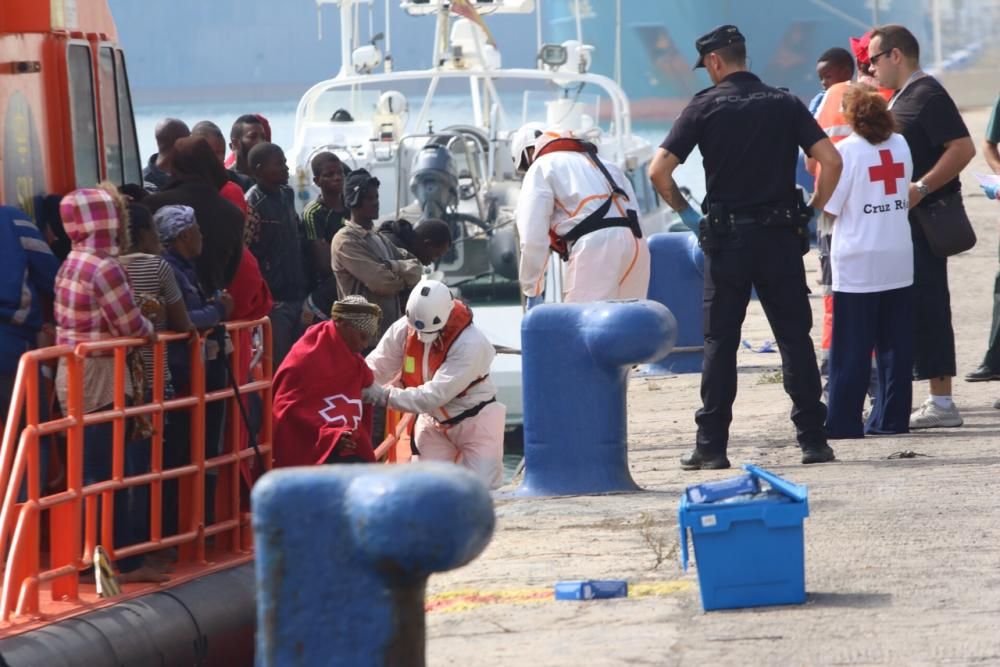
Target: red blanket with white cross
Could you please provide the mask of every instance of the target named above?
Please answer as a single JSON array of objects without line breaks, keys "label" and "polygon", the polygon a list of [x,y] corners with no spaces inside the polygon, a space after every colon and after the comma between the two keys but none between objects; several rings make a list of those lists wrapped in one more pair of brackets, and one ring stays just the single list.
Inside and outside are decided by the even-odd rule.
[{"label": "red blanket with white cross", "polygon": [[[369,462],[375,462],[371,440],[371,410],[363,410],[361,390],[373,382],[373,375],[362,356],[351,351],[337,333],[334,321],[312,325],[292,348],[274,377],[272,410],[273,416],[274,467],[322,464],[333,454],[332,463],[339,458],[357,457]],[[337,445],[345,435],[350,435],[356,451],[347,451]]]}]

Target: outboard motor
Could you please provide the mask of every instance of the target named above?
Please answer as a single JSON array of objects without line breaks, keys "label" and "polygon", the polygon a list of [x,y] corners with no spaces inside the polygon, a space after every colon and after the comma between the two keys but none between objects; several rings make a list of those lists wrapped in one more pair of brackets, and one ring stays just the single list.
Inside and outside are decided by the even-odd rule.
[{"label": "outboard motor", "polygon": [[447,147],[430,142],[417,153],[411,169],[410,189],[423,211],[422,218],[436,218],[445,219],[447,212],[455,207],[458,201],[458,179],[453,157]]}]

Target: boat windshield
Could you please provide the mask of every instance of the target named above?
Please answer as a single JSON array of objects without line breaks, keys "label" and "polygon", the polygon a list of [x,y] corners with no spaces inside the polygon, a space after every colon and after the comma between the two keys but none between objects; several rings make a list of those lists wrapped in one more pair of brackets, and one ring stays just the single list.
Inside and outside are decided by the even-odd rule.
[{"label": "boat windshield", "polygon": [[[303,111],[304,122],[314,124],[345,122],[378,123],[387,115],[397,116],[403,121],[401,131],[406,134],[433,132],[445,126],[458,124],[483,126],[496,124],[497,129],[507,131],[515,129],[529,120],[576,129],[600,125],[604,132],[612,131],[612,103],[604,90],[593,84],[572,84],[545,79],[518,78],[505,76],[493,79],[492,91],[477,78],[465,79],[442,77],[434,85],[432,77],[396,79],[389,75],[371,78],[361,83],[333,82],[326,88],[313,93]],[[390,93],[395,93],[389,103],[379,104]],[[427,101],[430,91],[434,95]]]}]

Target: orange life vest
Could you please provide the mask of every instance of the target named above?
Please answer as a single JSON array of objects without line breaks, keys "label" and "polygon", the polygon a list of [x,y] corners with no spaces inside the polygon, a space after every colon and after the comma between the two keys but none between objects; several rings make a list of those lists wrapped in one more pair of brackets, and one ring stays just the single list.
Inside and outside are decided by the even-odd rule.
[{"label": "orange life vest", "polygon": [[401,377],[404,388],[417,387],[430,380],[444,361],[451,346],[458,337],[472,322],[472,311],[462,302],[456,300],[447,323],[438,338],[431,343],[428,355],[427,378],[423,373],[423,362],[426,344],[419,340],[416,330],[409,328],[404,347],[404,359]]}]

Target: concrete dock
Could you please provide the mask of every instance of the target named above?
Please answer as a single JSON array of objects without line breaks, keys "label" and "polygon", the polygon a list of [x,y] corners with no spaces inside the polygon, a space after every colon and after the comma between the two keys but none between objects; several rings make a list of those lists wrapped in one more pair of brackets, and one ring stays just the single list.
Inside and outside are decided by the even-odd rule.
[{"label": "concrete dock", "polygon": [[[644,493],[611,496],[497,500],[498,531],[484,554],[463,569],[432,577],[428,588],[427,649],[429,665],[495,666],[620,665],[877,665],[1000,664],[1000,412],[992,404],[1000,395],[1000,382],[970,384],[960,377],[978,366],[987,345],[997,260],[999,202],[986,200],[973,175],[989,171],[980,153],[962,175],[965,202],[979,238],[976,248],[949,261],[959,375],[953,392],[966,423],[962,428],[921,431],[902,436],[834,442],[838,463],[802,467],[788,415],[791,405],[781,386],[779,355],[740,350],[740,391],[735,405],[729,455],[734,465],[751,462],[809,487],[811,516],[805,522],[807,603],[803,605],[703,613],[695,571],[680,572],[677,509],[682,489],[690,484],[734,475],[734,471],[682,472],[677,458],[694,445],[694,411],[699,405],[699,375],[632,379],[629,391],[630,467]],[[594,578],[628,579],[630,598],[584,602],[554,601],[551,592],[555,581]],[[751,302],[743,336],[756,346],[773,337],[758,302]],[[815,321],[820,323],[822,310],[815,251],[806,257]],[[989,112],[978,107],[963,114],[979,151]],[[909,449],[926,456],[910,459],[888,459],[891,453]],[[927,398],[927,383],[914,384],[914,402]]]}]

